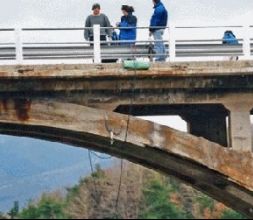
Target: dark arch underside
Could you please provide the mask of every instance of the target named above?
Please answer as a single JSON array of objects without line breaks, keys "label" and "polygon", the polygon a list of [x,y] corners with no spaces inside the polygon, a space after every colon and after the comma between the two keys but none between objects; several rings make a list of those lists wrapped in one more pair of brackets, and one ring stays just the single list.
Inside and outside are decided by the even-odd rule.
[{"label": "dark arch underside", "polygon": [[[189,185],[190,185],[217,200],[251,218],[253,217],[252,208],[253,193],[232,182],[225,176],[195,162],[176,155],[170,154],[158,149],[151,148],[147,146],[146,148],[139,148],[132,144],[120,141],[115,141],[114,145],[111,145],[109,139],[98,136],[75,132],[68,130],[52,128],[53,127],[22,125],[5,123],[1,123],[0,132],[2,134],[26,137],[30,137],[54,142],[58,142],[78,147],[90,149],[103,153],[109,154],[116,157],[126,159],[130,161],[144,166],[153,169],[166,175],[171,175]],[[154,155],[151,158],[150,155]]]}]

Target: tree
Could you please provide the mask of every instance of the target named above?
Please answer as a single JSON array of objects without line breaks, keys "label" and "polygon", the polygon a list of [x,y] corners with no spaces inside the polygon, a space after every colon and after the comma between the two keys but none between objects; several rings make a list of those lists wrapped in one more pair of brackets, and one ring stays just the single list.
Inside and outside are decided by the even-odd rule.
[{"label": "tree", "polygon": [[30,203],[27,208],[22,211],[19,215],[18,217],[21,219],[65,219],[69,217],[64,213],[65,207],[64,201],[58,198],[53,196],[43,195],[39,202],[35,204]]},{"label": "tree", "polygon": [[155,179],[144,191],[144,199],[143,197],[144,205],[144,209],[140,216],[140,218],[145,219],[186,219],[191,217],[188,215],[182,210],[170,202],[170,195],[172,192],[171,188],[167,185],[163,185],[160,181],[156,180]]},{"label": "tree", "polygon": [[10,219],[14,219],[18,216],[19,212],[19,203],[20,202],[16,201],[15,200],[13,208],[8,212],[8,215],[12,218]]},{"label": "tree", "polygon": [[248,219],[239,213],[232,210],[226,210],[223,214],[221,218],[222,219]]}]

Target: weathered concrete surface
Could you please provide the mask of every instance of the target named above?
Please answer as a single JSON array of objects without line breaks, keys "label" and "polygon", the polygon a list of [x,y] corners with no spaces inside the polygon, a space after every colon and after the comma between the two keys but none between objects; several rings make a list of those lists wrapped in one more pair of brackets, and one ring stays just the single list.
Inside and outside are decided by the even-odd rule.
[{"label": "weathered concrete surface", "polygon": [[253,100],[253,62],[241,62],[180,63],[176,64],[161,64],[155,65],[148,71],[126,71],[119,65],[72,65],[16,66],[0,66],[0,96],[23,96],[55,99],[57,101],[61,101],[74,103],[92,107],[98,107],[104,109],[112,110],[116,108],[120,105],[129,105],[131,94],[134,88],[135,91],[133,104],[137,105],[199,104],[223,104],[228,103],[234,100]]},{"label": "weathered concrete surface", "polygon": [[[3,133],[17,135],[24,135],[67,143],[84,147],[91,147],[97,150],[128,159],[169,174],[172,174],[184,181],[205,192],[235,209],[253,218],[252,208],[253,204],[253,154],[249,152],[240,152],[229,149],[203,139],[146,121],[131,117],[129,126],[127,126],[128,117],[117,113],[112,113],[72,104],[48,102],[32,102],[28,100],[15,100],[13,101],[5,100],[1,102],[0,115],[0,132]],[[115,137],[114,144],[110,146],[110,131],[114,131]],[[129,127],[128,131],[125,129]]]},{"label": "weathered concrete surface", "polygon": [[253,109],[253,62],[241,62],[180,63],[176,64],[161,64],[153,65],[149,71],[126,71],[119,64],[111,65],[53,65],[31,66],[0,66],[0,97],[4,98],[9,97],[23,97],[45,99],[66,102],[110,110],[114,110],[120,105],[129,105],[132,96],[133,87],[135,91],[133,105],[160,105],[183,104],[227,104],[234,100],[238,101],[251,100]]},{"label": "weathered concrete surface", "polygon": [[[247,80],[250,80],[253,75],[253,62],[211,62],[197,63],[159,64],[154,64],[150,70],[146,71],[137,71],[137,74],[133,71],[124,70],[120,64],[88,65],[52,65],[30,66],[0,66],[0,80],[5,80],[10,79],[14,81],[15,79],[22,80],[29,79],[44,80],[42,79],[53,80],[67,79],[69,80],[82,79],[87,81],[92,80],[101,82],[99,89],[113,89],[106,87],[108,83],[105,83],[106,78],[112,81],[119,80],[117,81],[136,78],[137,80],[136,86],[143,89],[148,88],[156,89],[161,88],[179,88],[183,89],[192,88],[204,88],[208,87],[213,88],[239,88],[243,86],[244,89],[253,87],[251,80],[243,83],[233,83],[236,77],[243,78]],[[144,81],[138,84],[138,79],[144,80],[145,79],[153,80],[154,83],[159,79],[167,79],[174,80],[172,84],[162,83],[159,87],[155,84],[151,86],[148,81]],[[128,89],[131,84],[130,82],[123,84],[117,86],[123,90]],[[55,91],[64,89],[67,90],[71,87],[64,88],[59,85],[50,88]],[[71,89],[86,89],[85,85],[77,84]],[[49,87],[50,84],[45,87],[37,87],[33,89],[36,91],[42,91]],[[10,91],[15,91],[15,87],[9,86]],[[230,80],[223,82],[223,80],[229,76]],[[204,81],[194,81],[195,77]],[[185,81],[180,81],[183,79],[189,79],[189,76],[191,80]],[[90,88],[95,90],[99,88]],[[210,80],[215,78],[218,80]]]},{"label": "weathered concrete surface", "polygon": [[[11,98],[18,99],[23,98],[52,101],[76,104],[113,111],[122,106],[128,106],[132,103],[131,113],[128,110],[127,114],[134,114],[138,106],[151,107],[145,111],[146,115],[154,115],[156,106],[160,106],[160,112],[169,115],[174,105],[181,105],[181,111],[178,107],[178,113],[174,112],[177,116],[183,110],[185,105],[191,105],[198,108],[196,105],[208,105],[215,111],[215,105],[220,105],[225,106],[230,111],[227,116],[231,116],[229,132],[213,126],[211,127],[207,124],[203,132],[193,132],[200,136],[207,138],[227,147],[227,142],[224,137],[227,132],[230,136],[229,146],[235,149],[249,151],[253,148],[250,142],[249,122],[248,117],[243,117],[248,122],[242,123],[244,132],[237,132],[242,127],[237,124],[236,112],[243,112],[242,106],[246,104],[253,109],[253,61],[240,61],[238,62],[212,62],[196,63],[156,64],[148,71],[126,71],[119,64],[109,65],[53,65],[31,66],[0,66],[0,98],[6,99]],[[228,106],[234,106],[235,102],[238,107],[235,111]],[[224,129],[224,121],[221,117],[221,123]],[[168,106],[170,107],[167,112],[163,111]],[[219,125],[219,120],[216,120],[216,124]],[[180,115],[185,118],[185,113]],[[220,135],[214,135],[213,131]]]},{"label": "weathered concrete surface", "polygon": [[[121,64],[101,64],[97,65],[79,64],[63,64],[57,65],[18,65],[0,66],[1,70],[1,77],[12,77],[10,78],[16,77],[21,78],[19,77],[28,78],[35,77],[46,78],[50,77],[55,78],[68,77],[72,78],[77,77],[99,77],[99,78],[111,76],[112,77],[127,77],[135,75],[133,71],[128,71],[123,69]],[[253,61],[245,61],[227,62],[223,61],[219,62],[208,62],[193,62],[168,63],[152,64],[151,70],[145,71],[138,71],[138,77],[145,77],[152,76],[156,75],[157,77],[166,76],[186,76],[184,77],[193,76],[211,76],[238,75],[240,76],[244,74],[252,73],[253,69]]]},{"label": "weathered concrete surface", "polygon": [[229,123],[230,133],[230,142],[233,149],[240,151],[253,151],[252,138],[252,133],[250,116],[252,108],[251,102],[248,103],[248,101],[244,99],[244,103],[237,102],[233,103],[230,103],[227,107],[230,111]]}]

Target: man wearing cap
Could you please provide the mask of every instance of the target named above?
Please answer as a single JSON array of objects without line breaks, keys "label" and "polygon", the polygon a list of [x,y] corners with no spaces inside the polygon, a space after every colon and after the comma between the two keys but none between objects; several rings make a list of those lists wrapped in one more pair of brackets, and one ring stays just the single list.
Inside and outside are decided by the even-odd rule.
[{"label": "man wearing cap", "polygon": [[100,40],[102,41],[106,41],[106,38],[107,36],[111,38],[112,36],[112,30],[110,29],[111,25],[111,24],[107,16],[101,13],[101,8],[99,4],[94,4],[92,8],[93,12],[93,14],[89,16],[88,17],[86,20],[85,27],[88,28],[92,28],[90,29],[85,29],[84,36],[87,41],[94,41],[93,30],[94,29],[92,29],[94,25],[99,25],[101,26],[100,35]]}]

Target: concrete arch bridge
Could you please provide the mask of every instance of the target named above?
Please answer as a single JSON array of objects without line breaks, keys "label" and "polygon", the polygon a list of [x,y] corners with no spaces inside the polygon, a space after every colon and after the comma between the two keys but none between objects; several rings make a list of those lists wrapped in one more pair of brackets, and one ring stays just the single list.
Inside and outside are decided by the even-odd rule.
[{"label": "concrete arch bridge", "polygon": [[[126,71],[119,64],[107,65],[65,65],[1,66],[0,71],[0,133],[10,135],[25,136],[64,143],[80,147],[88,148],[122,158],[127,159],[131,161],[173,176],[233,208],[249,217],[253,217],[253,168],[252,137],[250,116],[253,108],[253,62],[247,61],[237,62],[219,62],[155,64],[147,71]],[[144,115],[180,115],[188,124],[189,134],[134,117]]]}]

